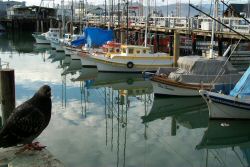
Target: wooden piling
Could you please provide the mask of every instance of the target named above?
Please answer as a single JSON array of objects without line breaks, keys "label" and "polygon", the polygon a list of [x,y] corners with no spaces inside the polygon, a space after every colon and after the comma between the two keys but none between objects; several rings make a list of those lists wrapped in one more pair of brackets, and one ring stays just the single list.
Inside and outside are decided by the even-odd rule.
[{"label": "wooden piling", "polygon": [[43,34],[44,30],[43,19],[42,21],[41,19],[41,31]]},{"label": "wooden piling", "polygon": [[12,69],[4,69],[0,70],[0,95],[2,114],[2,123],[4,124],[10,115],[13,111],[15,107],[15,83],[14,70]]},{"label": "wooden piling", "polygon": [[180,46],[180,35],[176,30],[174,33],[174,66],[177,67],[177,63],[180,53],[179,44]]},{"label": "wooden piling", "polygon": [[192,34],[192,54],[196,54],[196,42],[197,42],[195,34]]},{"label": "wooden piling", "polygon": [[39,20],[37,20],[37,23],[36,32],[39,32]]},{"label": "wooden piling", "polygon": [[218,39],[218,56],[222,56],[223,54],[223,42],[222,37],[219,36]]}]

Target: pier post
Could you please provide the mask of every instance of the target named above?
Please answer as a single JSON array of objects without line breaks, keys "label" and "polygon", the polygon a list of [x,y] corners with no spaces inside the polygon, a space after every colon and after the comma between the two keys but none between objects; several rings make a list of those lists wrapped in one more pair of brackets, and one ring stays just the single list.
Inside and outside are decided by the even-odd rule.
[{"label": "pier post", "polygon": [[180,35],[176,30],[174,33],[174,58],[173,56],[174,60],[174,66],[177,67],[177,63],[180,53],[179,44],[180,46]]},{"label": "pier post", "polygon": [[192,34],[192,54],[196,54],[196,38],[195,34]]},{"label": "pier post", "polygon": [[43,21],[42,19],[41,21],[41,32],[43,33],[44,32]]},{"label": "pier post", "polygon": [[223,41],[222,38],[223,37],[218,36],[218,56],[222,56],[223,54],[223,42],[221,41]]},{"label": "pier post", "polygon": [[48,28],[53,28],[53,21],[54,20],[50,19],[50,27]]},{"label": "pier post", "polygon": [[4,124],[10,115],[13,111],[15,107],[15,87],[14,70],[12,69],[1,69],[0,72],[0,98],[2,113],[2,123]]},{"label": "pier post", "polygon": [[171,34],[169,37],[169,47],[168,45],[169,49],[169,55],[172,56],[173,56],[173,37]]},{"label": "pier post", "polygon": [[39,32],[39,20],[37,20],[37,23],[36,32]]}]

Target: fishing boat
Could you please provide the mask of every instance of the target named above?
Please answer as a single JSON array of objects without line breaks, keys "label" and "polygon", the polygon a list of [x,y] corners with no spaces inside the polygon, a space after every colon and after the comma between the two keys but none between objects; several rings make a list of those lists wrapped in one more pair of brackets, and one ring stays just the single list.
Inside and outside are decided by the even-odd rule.
[{"label": "fishing boat", "polygon": [[[219,57],[211,59],[205,57],[195,56],[186,56],[178,58],[178,68],[162,68],[158,69],[157,73],[154,74],[151,79],[155,94],[158,95],[186,96],[200,96],[199,91],[201,89],[207,90],[216,89],[220,89],[224,91],[224,92],[228,92],[228,86],[230,89],[230,86],[238,81],[242,74],[238,73],[238,71],[232,67],[231,63],[227,61],[224,57]],[[218,74],[221,70],[222,65],[224,68],[224,73],[219,79],[215,80],[217,78]],[[215,84],[210,84],[213,82]]]},{"label": "fishing boat", "polygon": [[93,27],[87,27],[89,28],[85,28],[83,32],[84,36],[84,38],[77,41],[73,41],[72,44],[73,46],[77,46],[82,45],[80,50],[81,51],[77,50],[77,55],[81,58],[82,66],[82,67],[87,68],[95,68],[97,67],[96,64],[90,57],[91,54],[103,54],[104,52],[102,47],[105,46],[107,47],[112,45],[113,49],[116,43],[112,41],[115,39],[114,38],[114,34],[113,30],[107,30],[99,28]]},{"label": "fishing boat", "polygon": [[49,28],[49,31],[45,33],[45,36],[46,40],[50,41],[50,46],[51,44],[52,49],[56,49],[56,47],[55,42],[52,41],[57,41],[59,39],[60,35],[60,29],[58,28]]},{"label": "fishing boat", "polygon": [[234,88],[230,93],[229,95],[224,94],[220,92],[218,93],[204,90],[200,90],[199,93],[200,93],[207,104],[209,109],[209,117],[212,119],[221,119],[219,118],[228,119],[250,119],[250,66],[248,69],[237,83]]},{"label": "fishing boat", "polygon": [[32,35],[35,39],[37,44],[50,44],[50,41],[46,39],[46,34],[48,33],[41,33],[43,34],[37,33],[33,33]]},{"label": "fishing boat", "polygon": [[95,53],[91,54],[92,61],[93,60],[96,64],[99,72],[136,72],[151,71],[155,71],[160,67],[169,67],[173,65],[173,58],[165,53],[152,53],[151,48],[151,47],[140,46],[136,45],[120,45],[120,46],[114,49],[107,48],[106,46],[103,46],[104,50],[106,50],[106,52],[102,53]]}]

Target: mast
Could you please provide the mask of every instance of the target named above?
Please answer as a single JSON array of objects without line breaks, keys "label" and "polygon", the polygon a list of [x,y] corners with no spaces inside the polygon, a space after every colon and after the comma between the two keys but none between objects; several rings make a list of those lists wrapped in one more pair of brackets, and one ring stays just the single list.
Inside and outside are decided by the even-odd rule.
[{"label": "mast", "polygon": [[[212,25],[211,40],[210,47],[209,58],[214,58],[213,52],[214,40],[215,26],[215,20],[212,21]],[[218,0],[214,0],[213,16],[213,18],[215,18],[216,12],[216,6],[217,8],[216,1]]]},{"label": "mast", "polygon": [[64,0],[62,0],[61,3],[61,9],[62,23],[62,34],[66,33],[65,32],[65,23],[64,10]]},{"label": "mast", "polygon": [[145,34],[145,38],[144,36],[145,40],[144,38],[145,42],[145,45],[143,46],[147,47],[147,37],[148,29],[147,31],[148,27],[148,12],[149,0],[146,0],[146,5],[147,3],[145,15],[146,15],[146,21]]}]

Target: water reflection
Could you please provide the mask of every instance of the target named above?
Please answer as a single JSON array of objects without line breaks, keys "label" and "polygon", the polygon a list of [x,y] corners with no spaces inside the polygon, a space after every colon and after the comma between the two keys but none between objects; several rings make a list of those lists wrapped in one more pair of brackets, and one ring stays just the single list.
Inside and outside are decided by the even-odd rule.
[{"label": "water reflection", "polygon": [[[207,155],[205,156],[209,157],[214,156],[216,161],[211,163],[220,164],[224,166],[230,165],[230,161],[234,160],[236,162],[243,166],[249,166],[250,164],[250,131],[248,127],[250,126],[250,121],[224,120],[210,120],[208,126],[207,130],[205,132],[201,141],[196,147],[196,149],[206,149],[207,151]],[[231,148],[230,153],[232,154],[231,159],[233,160],[224,161],[223,157],[222,159],[223,154],[216,151],[219,149],[223,149],[224,148]],[[206,167],[207,165],[208,167],[211,162],[206,159]]]},{"label": "water reflection", "polygon": [[188,128],[192,129],[197,128],[202,128],[207,127],[208,123],[208,110],[204,101],[201,97],[154,97],[154,102],[149,114],[148,115],[142,116],[142,121],[143,123],[147,123],[158,119],[164,119],[167,117],[171,117],[181,125]]},{"label": "water reflection", "polygon": [[[6,43],[0,41],[0,48],[8,50],[1,52],[1,58],[5,61],[10,62],[10,66],[15,69],[16,83],[16,97],[17,105],[29,98],[41,84],[49,84],[53,91],[53,112],[50,124],[38,139],[42,144],[46,145],[51,154],[67,166],[79,167],[84,166],[92,167],[99,166],[146,166],[150,167],[177,166],[193,167],[202,166],[247,166],[247,149],[244,149],[243,144],[218,144],[222,142],[229,140],[236,141],[236,136],[247,144],[247,128],[242,128],[250,126],[243,122],[239,121],[236,129],[231,123],[225,122],[224,127],[219,127],[208,119],[208,108],[201,98],[180,98],[170,97],[166,98],[154,97],[150,81],[146,80],[139,74],[128,74],[98,73],[96,68],[87,68],[75,69],[69,68],[72,62],[71,58],[60,52],[42,46],[32,45],[32,41],[25,41],[25,36],[15,42],[9,37]],[[23,53],[21,49],[17,52],[14,43],[30,42],[30,48],[23,47],[26,51],[32,49],[32,53]],[[242,160],[240,162],[232,148],[232,146]]]},{"label": "water reflection", "polygon": [[22,32],[16,31],[18,32],[6,33],[0,36],[0,50],[3,52],[12,51],[16,51],[19,53],[29,53],[33,52],[33,47],[32,47],[35,42],[35,41],[31,35],[30,32]]}]

